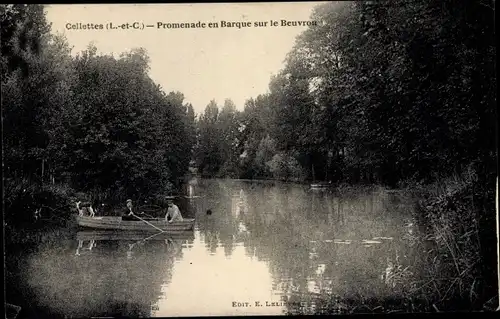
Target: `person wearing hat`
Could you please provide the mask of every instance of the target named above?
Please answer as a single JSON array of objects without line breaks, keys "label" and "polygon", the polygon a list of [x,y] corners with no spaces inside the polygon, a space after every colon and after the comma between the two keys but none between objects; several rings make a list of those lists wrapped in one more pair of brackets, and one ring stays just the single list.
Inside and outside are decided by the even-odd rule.
[{"label": "person wearing hat", "polygon": [[173,197],[167,197],[167,207],[168,205],[167,211],[164,219],[170,223],[174,222],[183,221],[183,218],[179,209],[178,206],[173,203]]},{"label": "person wearing hat", "polygon": [[122,219],[125,220],[136,220],[135,216],[133,214],[133,206],[132,201],[131,199],[127,199],[126,203],[126,207],[122,216]]}]

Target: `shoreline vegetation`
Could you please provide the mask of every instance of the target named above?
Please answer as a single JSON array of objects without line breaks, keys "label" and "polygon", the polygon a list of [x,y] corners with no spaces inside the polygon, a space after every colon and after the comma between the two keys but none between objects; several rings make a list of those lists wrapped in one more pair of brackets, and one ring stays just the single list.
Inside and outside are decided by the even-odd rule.
[{"label": "shoreline vegetation", "polygon": [[[67,222],[77,197],[99,203],[110,201],[122,202],[126,199],[160,201],[165,194],[180,192],[182,178],[196,166],[199,176],[261,182],[268,180],[307,184],[332,180],[333,188],[353,192],[367,186],[410,192],[418,202],[416,216],[421,232],[414,242],[426,251],[425,274],[420,283],[408,282],[401,288],[407,304],[396,303],[394,310],[436,312],[462,310],[495,310],[498,306],[498,287],[495,206],[497,170],[495,44],[492,2],[425,1],[333,2],[318,6],[311,16],[311,21],[322,21],[299,36],[280,73],[270,79],[269,92],[247,100],[241,112],[229,98],[220,106],[213,99],[198,116],[180,91],[167,93],[149,77],[149,57],[143,48],[134,49],[119,56],[99,55],[94,45],[73,56],[65,37],[51,33],[42,5],[2,5],[2,73],[4,228],[7,252],[33,246],[49,230],[67,229]],[[391,300],[366,300],[360,297],[344,303],[332,297],[322,313],[380,312]],[[7,273],[14,272],[10,262],[7,257]]]}]

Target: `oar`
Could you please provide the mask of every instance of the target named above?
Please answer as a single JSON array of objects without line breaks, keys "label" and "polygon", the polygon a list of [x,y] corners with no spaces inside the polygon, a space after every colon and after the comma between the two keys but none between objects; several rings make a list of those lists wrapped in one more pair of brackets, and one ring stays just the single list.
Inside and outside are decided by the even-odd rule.
[{"label": "oar", "polygon": [[135,245],[145,241],[159,235],[163,233],[163,231],[160,232],[155,234],[154,234],[141,240],[138,240],[138,241],[134,243],[129,245],[129,249],[132,249]]},{"label": "oar", "polygon": [[136,215],[135,215],[132,211],[131,214],[147,224],[153,227],[161,232],[165,232],[165,231],[154,225],[143,219]]},{"label": "oar", "polygon": [[161,234],[162,233],[157,233],[153,235],[152,235],[141,240],[139,241],[145,241],[152,238],[157,236]]},{"label": "oar", "polygon": [[141,216],[142,214],[143,216],[152,218],[153,216],[150,215],[143,212],[141,212]]}]

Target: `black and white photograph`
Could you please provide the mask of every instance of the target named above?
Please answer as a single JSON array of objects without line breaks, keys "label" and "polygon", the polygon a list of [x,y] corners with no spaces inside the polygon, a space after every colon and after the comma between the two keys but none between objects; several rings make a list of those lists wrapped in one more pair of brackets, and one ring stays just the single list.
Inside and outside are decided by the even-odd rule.
[{"label": "black and white photograph", "polygon": [[371,315],[499,312],[499,249],[495,1],[382,0],[376,1],[159,3],[137,4],[1,4],[1,29],[2,201],[4,241],[4,306],[7,319],[56,318],[128,318],[278,315]]}]

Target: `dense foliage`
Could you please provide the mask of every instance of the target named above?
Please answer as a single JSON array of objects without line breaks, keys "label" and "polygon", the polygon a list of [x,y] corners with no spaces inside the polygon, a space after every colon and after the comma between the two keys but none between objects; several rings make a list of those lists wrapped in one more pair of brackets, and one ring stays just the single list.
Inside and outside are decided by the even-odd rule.
[{"label": "dense foliage", "polygon": [[167,94],[148,77],[149,59],[144,49],[134,49],[117,57],[97,54],[97,48],[91,45],[84,51],[72,57],[71,49],[63,37],[52,34],[44,15],[43,7],[38,5],[2,5],[2,96],[4,159],[4,175],[7,192],[7,212],[14,214],[13,210],[23,210],[17,205],[21,199],[13,190],[24,184],[23,192],[31,186],[39,189],[45,185],[66,185],[81,192],[85,192],[95,200],[107,198],[122,199],[126,197],[138,198],[174,191],[180,179],[187,171],[195,138],[193,107],[184,103],[182,93],[174,92]]},{"label": "dense foliage", "polygon": [[[238,153],[217,152],[212,146],[227,142],[228,135],[222,134],[201,141],[202,156],[198,158],[200,165],[209,175],[225,175],[230,172],[244,178],[310,179],[355,182],[377,182],[393,186],[408,181],[431,182],[440,177],[459,173],[473,162],[484,173],[492,171],[496,154],[494,93],[496,88],[493,10],[487,2],[425,1],[384,1],[334,2],[318,6],[311,17],[319,23],[299,36],[280,73],[271,79],[268,93],[247,101],[244,111],[235,113],[233,131],[239,127],[238,138],[233,150]],[[211,116],[211,121],[203,120],[199,123],[202,130],[217,131],[227,126],[222,118],[217,122],[215,104],[211,103],[205,112],[205,118]]]}]

